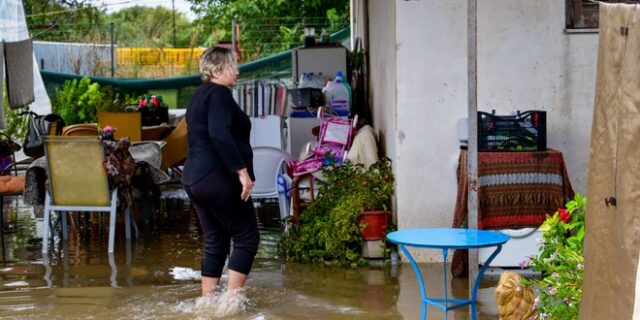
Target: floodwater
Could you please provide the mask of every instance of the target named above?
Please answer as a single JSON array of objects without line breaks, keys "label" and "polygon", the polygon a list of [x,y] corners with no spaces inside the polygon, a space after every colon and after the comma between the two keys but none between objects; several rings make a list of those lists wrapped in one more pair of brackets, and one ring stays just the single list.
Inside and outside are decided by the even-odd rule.
[{"label": "floodwater", "polygon": [[[115,254],[107,255],[108,220],[85,214],[75,218],[77,232],[70,232],[70,240],[64,244],[57,235],[53,251],[44,260],[41,252],[42,238],[31,209],[18,198],[5,198],[5,231],[2,241],[2,264],[0,268],[0,319],[239,319],[243,320],[276,319],[418,319],[420,315],[420,294],[414,273],[409,264],[392,265],[355,269],[285,263],[276,257],[275,245],[280,235],[277,220],[278,213],[267,206],[259,209],[262,237],[261,248],[245,290],[239,295],[226,295],[223,290],[207,298],[199,298],[200,287],[198,276],[201,252],[201,245],[197,220],[186,201],[182,206],[174,200],[163,206],[163,213],[147,217],[149,221],[144,222],[142,213],[136,212],[134,216],[140,229],[139,239],[125,242],[122,225],[117,226]],[[479,319],[498,319],[494,296],[495,281],[483,281],[479,291]],[[441,296],[443,283],[442,264],[422,264],[421,269],[427,281],[428,293]],[[449,296],[465,299],[468,295],[466,279],[453,279],[448,275]],[[468,319],[468,308],[449,311],[449,319]],[[428,307],[428,319],[445,319],[442,310]]]}]

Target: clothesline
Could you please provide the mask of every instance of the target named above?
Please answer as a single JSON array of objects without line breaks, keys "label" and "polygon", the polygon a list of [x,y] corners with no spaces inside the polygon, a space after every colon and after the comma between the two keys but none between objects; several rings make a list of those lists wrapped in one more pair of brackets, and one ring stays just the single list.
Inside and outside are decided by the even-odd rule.
[{"label": "clothesline", "polygon": [[261,117],[269,115],[273,115],[282,116],[286,115],[287,97],[287,87],[283,82],[279,81],[256,80],[242,83],[235,86],[233,90],[233,96],[241,109],[248,115],[252,117]]}]

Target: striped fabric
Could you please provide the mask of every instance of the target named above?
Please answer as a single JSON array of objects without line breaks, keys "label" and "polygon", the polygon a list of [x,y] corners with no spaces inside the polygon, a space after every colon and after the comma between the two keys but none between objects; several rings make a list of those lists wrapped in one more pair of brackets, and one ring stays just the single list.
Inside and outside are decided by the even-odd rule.
[{"label": "striped fabric", "polygon": [[[574,195],[565,167],[562,153],[554,150],[550,150],[543,152],[479,152],[478,157],[478,171],[479,183],[478,196],[479,202],[478,215],[479,219],[478,224],[479,229],[495,229],[533,227],[538,227],[544,220],[547,214],[552,214],[559,208]],[[460,160],[458,170],[458,193],[454,218],[454,227],[462,227],[467,216],[467,153],[464,149],[460,155]]]},{"label": "striped fabric", "polygon": [[[547,214],[552,214],[574,196],[564,163],[562,153],[554,150],[550,150],[542,152],[478,152],[478,229],[512,229],[540,226],[545,219]],[[467,150],[462,150],[460,154],[459,163],[457,174],[458,180],[458,188],[453,222],[452,226],[458,228],[466,226],[467,215],[468,173]],[[468,272],[468,261],[467,250],[455,250],[452,260],[451,271],[454,276],[466,276]]]},{"label": "striped fabric", "polygon": [[532,173],[497,174],[480,177],[479,182],[480,187],[484,187],[502,185],[529,184],[549,184],[561,186],[563,185],[563,178],[561,174],[545,173]]}]

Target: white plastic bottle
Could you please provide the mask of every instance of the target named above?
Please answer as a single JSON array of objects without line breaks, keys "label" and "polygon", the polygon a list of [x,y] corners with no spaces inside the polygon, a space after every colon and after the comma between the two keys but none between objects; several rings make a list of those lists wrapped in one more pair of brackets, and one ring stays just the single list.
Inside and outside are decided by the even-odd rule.
[{"label": "white plastic bottle", "polygon": [[334,113],[339,116],[348,116],[350,113],[350,105],[351,93],[348,84],[344,83],[342,78],[342,74],[339,70],[334,81],[331,85],[328,84],[326,88],[326,96],[327,96],[329,105]]}]

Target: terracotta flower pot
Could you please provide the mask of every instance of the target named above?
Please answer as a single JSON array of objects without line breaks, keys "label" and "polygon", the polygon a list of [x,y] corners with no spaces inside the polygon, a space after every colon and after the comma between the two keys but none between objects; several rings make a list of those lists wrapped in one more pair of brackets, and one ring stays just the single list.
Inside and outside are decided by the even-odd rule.
[{"label": "terracotta flower pot", "polygon": [[389,223],[390,212],[382,210],[374,210],[372,211],[364,211],[360,216],[360,222],[366,224],[365,228],[361,230],[361,235],[364,240],[378,240],[383,239],[386,230]]}]

